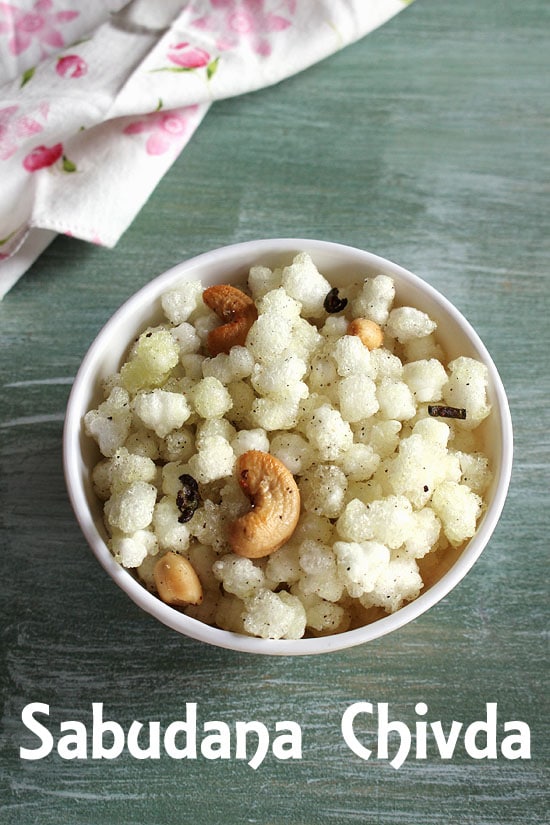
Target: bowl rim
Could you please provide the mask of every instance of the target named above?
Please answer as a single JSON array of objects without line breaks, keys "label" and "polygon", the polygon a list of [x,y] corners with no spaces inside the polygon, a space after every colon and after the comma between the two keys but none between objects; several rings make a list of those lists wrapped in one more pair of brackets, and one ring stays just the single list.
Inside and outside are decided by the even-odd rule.
[{"label": "bowl rim", "polygon": [[[339,651],[377,639],[416,619],[448,595],[468,573],[487,544],[499,520],[509,489],[513,458],[513,436],[512,421],[504,385],[490,354],[472,325],[449,300],[429,283],[393,261],[366,250],[337,242],[304,238],[285,237],[253,240],[226,245],[183,260],[150,280],[125,300],[100,329],[81,362],[68,396],[63,431],[63,471],[69,499],[80,529],[96,558],[104,569],[134,603],[168,627],[194,640],[240,652],[273,655],[307,655]],[[440,579],[414,600],[398,610],[367,625],[337,634],[295,640],[279,639],[262,639],[213,627],[186,615],[164,603],[135,579],[131,573],[116,562],[99,532],[92,516],[85,491],[79,443],[82,431],[83,401],[105,342],[122,318],[135,312],[151,292],[158,298],[168,285],[184,275],[186,271],[250,253],[255,259],[266,253],[278,255],[302,250],[314,254],[322,251],[357,259],[358,263],[395,274],[406,283],[421,290],[460,326],[487,367],[495,401],[493,411],[498,414],[501,435],[500,452],[500,470],[493,497],[474,535],[456,560]]]}]

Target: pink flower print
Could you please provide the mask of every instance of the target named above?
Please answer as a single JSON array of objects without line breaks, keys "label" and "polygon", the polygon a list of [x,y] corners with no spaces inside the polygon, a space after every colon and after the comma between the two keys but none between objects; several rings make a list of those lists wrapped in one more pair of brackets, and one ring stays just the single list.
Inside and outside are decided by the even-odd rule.
[{"label": "pink flower print", "polygon": [[15,153],[17,147],[13,138],[10,121],[18,110],[19,106],[10,106],[0,109],[0,160],[6,160]]},{"label": "pink flower print", "polygon": [[172,144],[180,144],[187,132],[187,123],[186,119],[178,115],[165,113],[159,120],[153,133],[149,138],[146,144],[146,150],[149,154],[154,155],[162,154],[167,151]]},{"label": "pink flower print", "polygon": [[205,68],[207,81],[211,79],[217,70],[218,66],[219,56],[211,60],[210,54],[202,48],[196,47],[191,45],[187,42],[181,42],[170,47],[167,56],[170,61],[173,65],[152,69],[153,72],[174,72],[172,73],[192,72],[198,69]]},{"label": "pink flower print", "polygon": [[88,69],[87,63],[79,56],[75,54],[71,54],[59,58],[56,65],[56,71],[58,75],[62,77],[77,78],[81,77],[87,73]]},{"label": "pink flower print", "polygon": [[[40,122],[30,115],[22,115],[16,117],[19,107],[16,105],[0,109],[0,160],[8,160],[17,150],[18,144],[26,138],[38,133],[42,131],[44,127]],[[39,108],[38,114],[44,119],[47,117],[48,110],[48,106],[45,104]]]},{"label": "pink flower print", "polygon": [[183,42],[171,47],[167,55],[169,60],[177,66],[187,69],[193,69],[205,67],[210,63],[210,55],[203,49],[191,46],[189,43]]},{"label": "pink flower print", "polygon": [[[294,15],[296,8],[295,0],[209,0],[212,10],[210,14],[202,15],[192,20],[192,25],[199,29],[217,33],[216,47],[221,51],[228,50],[247,43],[256,54],[263,56],[270,56],[272,49],[270,38],[274,33],[282,31],[292,25],[286,14]],[[193,13],[193,3],[189,9]]]},{"label": "pink flower print", "polygon": [[24,158],[23,163],[24,168],[29,172],[33,172],[52,165],[63,155],[63,145],[59,143],[51,147],[48,147],[43,145],[36,147]]},{"label": "pink flower print", "polygon": [[18,55],[28,49],[34,39],[40,44],[42,56],[46,56],[48,49],[44,47],[62,48],[64,44],[63,38],[57,27],[61,24],[69,22],[80,14],[76,11],[66,10],[57,12],[53,10],[54,5],[53,0],[36,0],[32,11],[26,12],[8,3],[0,2],[0,11],[4,16],[4,20],[0,22],[0,34],[9,34],[8,47],[12,54]]},{"label": "pink flower print", "polygon": [[179,149],[185,144],[190,126],[188,114],[195,111],[197,107],[193,106],[167,112],[156,112],[148,115],[142,120],[131,123],[123,130],[124,134],[131,135],[146,132],[150,133],[145,145],[146,152],[150,155],[162,155],[171,148]]}]

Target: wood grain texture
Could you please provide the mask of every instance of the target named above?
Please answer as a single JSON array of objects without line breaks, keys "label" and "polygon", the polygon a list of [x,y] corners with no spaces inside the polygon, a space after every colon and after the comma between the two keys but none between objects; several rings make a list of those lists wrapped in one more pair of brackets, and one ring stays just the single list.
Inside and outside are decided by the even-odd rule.
[{"label": "wood grain texture", "polygon": [[[276,87],[216,104],[115,250],[107,251],[60,236],[0,304],[1,589],[2,593],[0,795],[1,821],[10,825],[169,825],[173,823],[261,823],[267,825],[328,823],[526,825],[548,822],[548,574],[549,352],[548,53],[546,38],[550,14],[545,1],[417,0],[410,8],[364,40]],[[274,660],[210,648],[176,635],[140,612],[97,566],[76,524],[65,493],[61,462],[62,421],[71,381],[89,344],[114,310],[141,285],[178,261],[226,243],[280,235],[318,237],[363,247],[395,260],[427,279],[459,307],[484,339],[506,383],[515,427],[515,463],[510,493],[499,525],[480,561],[456,590],[415,623],[370,645],[322,657]],[[198,702],[200,720],[261,720],[273,732],[276,721],[288,719],[301,724],[304,740],[302,761],[280,761],[269,755],[256,772],[242,760],[134,760],[127,753],[113,761],[20,760],[19,747],[29,743],[20,719],[25,704],[39,701],[50,704],[52,727],[67,719],[90,720],[92,702],[105,702],[105,714],[127,728],[132,720],[169,722],[184,717],[186,702]],[[347,748],[340,731],[341,714],[354,701],[389,702],[391,716],[415,728],[417,701],[429,705],[428,720],[471,722],[484,717],[486,702],[497,702],[500,721],[523,719],[532,729],[532,760],[472,760],[460,745],[451,761],[440,759],[432,740],[425,761],[410,760],[397,772],[384,760],[362,761]]]}]

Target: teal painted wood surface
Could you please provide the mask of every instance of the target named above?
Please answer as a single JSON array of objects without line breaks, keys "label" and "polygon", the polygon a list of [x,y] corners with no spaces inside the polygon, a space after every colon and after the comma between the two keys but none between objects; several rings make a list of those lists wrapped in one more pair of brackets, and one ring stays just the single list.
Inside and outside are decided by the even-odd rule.
[{"label": "teal painted wood surface", "polygon": [[[331,823],[525,825],[548,822],[548,637],[549,283],[548,5],[543,1],[420,0],[363,41],[280,85],[216,105],[115,250],[107,251],[60,236],[0,304],[1,444],[1,664],[0,820],[9,825],[168,825],[172,823],[261,823],[265,825]],[[99,568],[79,531],[66,497],[61,464],[62,419],[71,382],[88,346],[113,311],[142,284],[180,260],[229,242],[281,235],[317,237],[363,247],[401,263],[433,284],[461,309],[486,342],[507,387],[515,427],[515,463],[510,493],[497,531],[477,565],[456,590],[414,624],[366,646],[314,659],[269,659],[214,649],[181,637],[141,613]],[[116,760],[64,760],[55,754],[39,761],[21,761],[18,748],[36,741],[24,730],[20,712],[31,701],[50,704],[52,731],[64,720],[90,721],[92,702],[103,702],[105,715],[127,728],[133,720],[170,722],[185,717],[186,702],[197,702],[199,722],[261,720],[273,734],[277,720],[295,720],[303,730],[303,759],[283,761],[269,754],[256,772],[240,759],[216,760],[136,760],[126,752]],[[389,704],[391,717],[415,729],[417,702],[428,704],[427,721],[471,723],[484,717],[486,703],[498,702],[499,725],[518,718],[531,726],[531,760],[473,760],[460,742],[452,759],[441,759],[432,738],[426,759],[409,758],[397,772],[383,759],[360,760],[345,744],[339,725],[344,710],[356,701]],[[373,722],[360,728],[366,744],[374,745]]]}]

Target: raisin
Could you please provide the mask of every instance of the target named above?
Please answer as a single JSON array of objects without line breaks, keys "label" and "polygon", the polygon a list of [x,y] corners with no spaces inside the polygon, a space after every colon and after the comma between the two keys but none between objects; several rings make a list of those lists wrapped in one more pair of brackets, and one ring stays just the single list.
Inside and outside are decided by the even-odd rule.
[{"label": "raisin", "polygon": [[191,519],[201,502],[197,481],[190,474],[182,474],[179,479],[183,487],[176,493],[176,504],[181,514],[178,519],[178,523],[186,523]]},{"label": "raisin", "polygon": [[344,310],[348,302],[348,298],[339,298],[339,290],[335,287],[330,290],[324,300],[324,309],[329,313],[333,314]]},{"label": "raisin", "polygon": [[428,414],[433,417],[442,417],[458,419],[462,420],[466,419],[466,409],[440,405],[428,405]]}]

